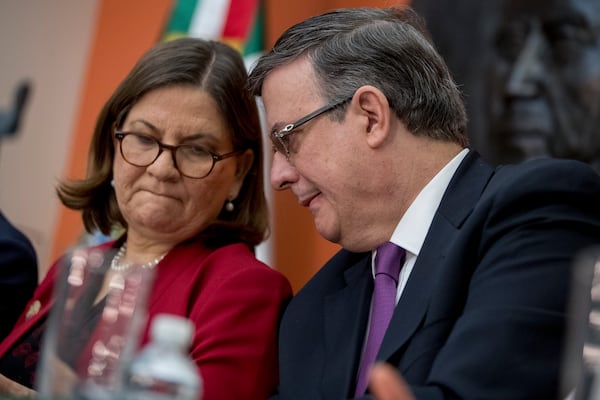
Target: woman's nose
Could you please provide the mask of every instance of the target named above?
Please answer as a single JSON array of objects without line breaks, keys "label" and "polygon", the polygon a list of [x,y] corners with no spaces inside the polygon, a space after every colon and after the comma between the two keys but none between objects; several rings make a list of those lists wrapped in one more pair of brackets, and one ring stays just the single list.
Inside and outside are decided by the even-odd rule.
[{"label": "woman's nose", "polygon": [[161,176],[170,177],[175,175],[179,173],[176,164],[174,155],[173,150],[165,148],[164,147],[159,155],[152,164],[146,167],[147,171],[156,176]]}]

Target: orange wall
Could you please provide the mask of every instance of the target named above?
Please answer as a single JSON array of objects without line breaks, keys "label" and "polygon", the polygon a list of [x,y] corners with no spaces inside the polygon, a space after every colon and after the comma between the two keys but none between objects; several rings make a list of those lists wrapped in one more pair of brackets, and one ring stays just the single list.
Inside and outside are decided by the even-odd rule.
[{"label": "orange wall", "polygon": [[[168,16],[172,0],[100,0],[95,37],[92,44],[78,112],[74,126],[71,155],[65,175],[72,178],[81,178],[85,174],[87,150],[96,118],[103,104],[145,50],[157,41]],[[296,292],[339,247],[320,238],[314,227],[311,214],[298,205],[290,191],[274,194],[274,256],[272,264],[289,278]],[[382,7],[390,5],[390,0],[304,0],[300,2],[275,0],[265,0],[265,20],[266,46],[270,47],[285,28],[310,16],[340,7],[366,6]],[[76,241],[83,230],[80,214],[61,207],[57,225],[52,254],[53,261]]]},{"label": "orange wall", "polygon": [[[99,2],[95,36],[91,44],[91,48],[76,119],[73,125],[70,159],[64,175],[70,178],[81,178],[85,176],[88,148],[94,127],[96,117],[104,103],[142,54],[159,39],[172,0],[100,0]],[[77,241],[83,230],[80,213],[60,207],[55,233],[51,259],[55,260],[70,246]]]}]

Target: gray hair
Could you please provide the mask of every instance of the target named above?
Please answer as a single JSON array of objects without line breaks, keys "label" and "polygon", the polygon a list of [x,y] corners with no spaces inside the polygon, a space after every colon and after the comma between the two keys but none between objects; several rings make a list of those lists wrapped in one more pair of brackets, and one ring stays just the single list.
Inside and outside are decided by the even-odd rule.
[{"label": "gray hair", "polygon": [[[349,97],[362,85],[372,85],[381,90],[387,98],[391,108],[413,134],[424,135],[440,140],[456,142],[464,147],[468,146],[466,110],[461,94],[444,61],[434,47],[422,19],[409,7],[382,8],[352,8],[340,9],[312,17],[291,27],[282,34],[271,51],[261,57],[251,71],[249,82],[251,92],[260,97],[265,77],[276,68],[287,64],[306,56],[314,69],[322,97],[331,102]],[[342,110],[330,114],[333,119],[343,120]]]}]

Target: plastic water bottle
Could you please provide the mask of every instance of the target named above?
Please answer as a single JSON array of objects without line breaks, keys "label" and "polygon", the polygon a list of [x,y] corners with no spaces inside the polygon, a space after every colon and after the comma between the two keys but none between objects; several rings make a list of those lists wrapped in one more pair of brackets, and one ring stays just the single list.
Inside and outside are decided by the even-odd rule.
[{"label": "plastic water bottle", "polygon": [[200,400],[202,393],[202,381],[195,364],[188,354],[194,330],[192,322],[182,317],[165,314],[155,316],[151,328],[151,340],[133,360],[126,375],[124,398],[130,400]]}]

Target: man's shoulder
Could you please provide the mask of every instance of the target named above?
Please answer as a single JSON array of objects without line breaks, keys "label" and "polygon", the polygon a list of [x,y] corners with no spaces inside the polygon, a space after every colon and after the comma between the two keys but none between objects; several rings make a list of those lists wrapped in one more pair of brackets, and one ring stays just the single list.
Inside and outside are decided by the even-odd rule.
[{"label": "man's shoulder", "polygon": [[328,292],[333,291],[346,285],[351,281],[355,279],[359,279],[360,275],[369,265],[367,262],[370,258],[370,252],[356,253],[341,249],[327,261],[305,285],[299,291],[296,296],[312,295],[316,292],[324,294]]},{"label": "man's shoulder", "polygon": [[537,188],[552,190],[559,188],[568,188],[571,190],[598,190],[600,187],[600,176],[589,165],[579,161],[566,159],[542,158],[526,161],[518,164],[498,166],[492,179],[493,184],[504,186],[507,189],[513,189],[522,188],[528,190],[533,190]]},{"label": "man's shoulder", "polygon": [[539,175],[557,173],[561,174],[570,173],[575,173],[582,176],[587,176],[597,180],[599,177],[597,173],[593,170],[591,166],[580,161],[569,159],[547,158],[540,158],[524,161],[518,164],[504,165],[500,165],[496,170],[498,175],[512,175],[519,174],[523,175],[536,174],[541,174]]}]

